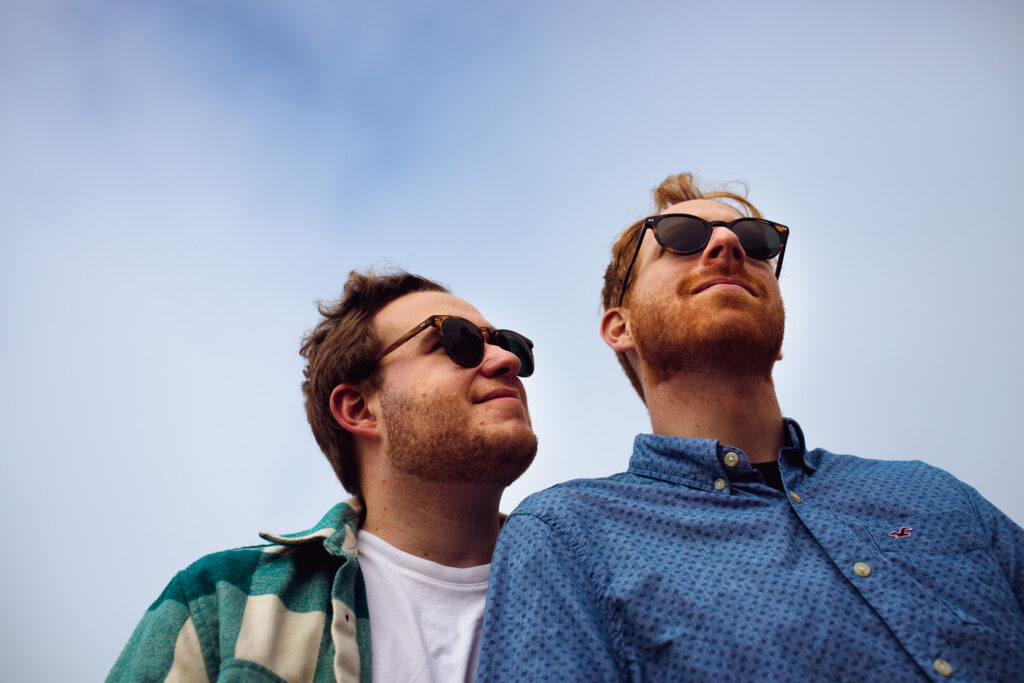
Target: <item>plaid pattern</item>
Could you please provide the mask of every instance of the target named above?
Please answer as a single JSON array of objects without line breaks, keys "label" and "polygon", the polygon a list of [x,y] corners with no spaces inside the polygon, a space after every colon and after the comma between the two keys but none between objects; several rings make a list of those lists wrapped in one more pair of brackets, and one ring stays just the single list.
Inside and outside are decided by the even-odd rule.
[{"label": "plaid pattern", "polygon": [[356,533],[362,509],[354,498],[332,508],[317,525],[306,531],[280,536],[264,532],[259,535],[271,545],[244,547],[205,556],[177,575],[147,611],[108,676],[108,681],[371,681],[371,640],[365,589],[357,558]]}]

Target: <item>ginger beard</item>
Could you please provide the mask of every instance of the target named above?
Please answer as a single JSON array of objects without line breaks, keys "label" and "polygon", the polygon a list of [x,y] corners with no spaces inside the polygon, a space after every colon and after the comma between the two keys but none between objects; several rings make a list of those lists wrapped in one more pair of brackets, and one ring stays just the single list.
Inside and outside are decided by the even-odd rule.
[{"label": "ginger beard", "polygon": [[465,402],[453,394],[436,393],[426,397],[398,392],[385,386],[379,398],[388,440],[387,456],[394,469],[426,481],[453,483],[472,483],[507,486],[517,479],[531,464],[537,449],[537,438],[530,427],[528,413],[525,420],[512,427],[494,425],[490,429],[473,421]]},{"label": "ginger beard", "polygon": [[[771,292],[740,272],[729,271],[687,276],[671,296],[647,295],[638,298],[630,304],[630,325],[637,351],[645,366],[648,380],[655,385],[682,373],[695,372],[715,372],[737,377],[747,376],[771,381],[771,371],[781,349],[784,333],[785,315],[781,297]],[[690,293],[699,282],[718,275],[738,278],[752,286],[758,297],[735,291],[708,291],[694,295]]]}]

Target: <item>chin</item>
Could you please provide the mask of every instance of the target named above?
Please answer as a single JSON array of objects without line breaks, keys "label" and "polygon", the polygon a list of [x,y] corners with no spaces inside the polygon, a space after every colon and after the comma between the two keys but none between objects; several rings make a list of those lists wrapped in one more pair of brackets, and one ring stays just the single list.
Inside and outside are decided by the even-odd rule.
[{"label": "chin", "polygon": [[781,349],[784,330],[784,310],[780,299],[776,305],[758,305],[758,301],[769,303],[773,302],[755,299],[744,293],[723,291],[702,301],[691,299],[681,309],[671,310],[654,300],[644,300],[635,305],[632,316],[633,332],[638,352],[648,368],[651,381],[657,385],[671,377],[690,372],[719,372],[740,376],[769,377]]}]

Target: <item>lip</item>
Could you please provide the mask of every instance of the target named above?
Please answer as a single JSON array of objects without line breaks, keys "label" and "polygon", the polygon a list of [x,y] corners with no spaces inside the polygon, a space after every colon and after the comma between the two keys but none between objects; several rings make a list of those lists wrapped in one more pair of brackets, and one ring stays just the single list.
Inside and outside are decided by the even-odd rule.
[{"label": "lip", "polygon": [[692,290],[691,294],[696,294],[706,290],[717,285],[729,285],[739,287],[746,291],[752,296],[756,297],[757,295],[750,284],[738,278],[720,277],[715,277],[704,281]]},{"label": "lip", "polygon": [[478,404],[501,399],[510,398],[521,402],[521,401],[518,391],[512,388],[496,388],[484,394],[473,402]]}]

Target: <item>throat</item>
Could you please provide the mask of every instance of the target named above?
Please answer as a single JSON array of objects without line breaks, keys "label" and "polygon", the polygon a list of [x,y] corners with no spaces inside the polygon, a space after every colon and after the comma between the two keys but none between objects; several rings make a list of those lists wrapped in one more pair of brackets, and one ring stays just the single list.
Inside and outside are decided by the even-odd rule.
[{"label": "throat", "polygon": [[721,443],[743,450],[752,463],[774,462],[784,442],[784,426],[781,412],[771,379],[724,377],[715,373],[692,373],[676,377],[654,386],[645,386],[646,401],[651,418],[652,431],[657,434],[692,438],[715,439]]}]

